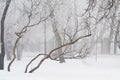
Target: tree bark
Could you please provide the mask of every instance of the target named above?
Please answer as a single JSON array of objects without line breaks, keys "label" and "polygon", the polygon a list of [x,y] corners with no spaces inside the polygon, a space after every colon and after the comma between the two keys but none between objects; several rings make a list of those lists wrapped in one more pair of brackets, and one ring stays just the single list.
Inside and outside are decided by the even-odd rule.
[{"label": "tree bark", "polygon": [[119,33],[120,21],[118,21],[117,29],[116,29],[114,41],[114,54],[117,54],[118,40],[118,38],[117,38]]},{"label": "tree bark", "polygon": [[[78,38],[75,40],[65,44],[60,45],[62,46],[57,47],[52,50],[45,56],[41,59],[37,66],[30,70],[29,73],[32,73],[40,67],[44,61],[48,59],[54,60],[56,60],[52,58],[51,55],[51,54],[59,49],[60,49],[66,46],[72,45],[79,41],[80,39],[91,36],[91,34],[89,34]],[[30,64],[40,56],[42,54],[39,54],[31,60],[26,67],[25,73],[27,73],[27,70]],[[43,55],[44,55],[44,54],[43,53]],[[62,55],[62,54],[61,53],[61,55]],[[58,55],[58,57],[59,57],[59,56]]]},{"label": "tree bark", "polygon": [[[54,17],[50,18],[52,19],[52,27],[55,37],[56,47],[58,47],[62,45],[62,43],[59,33],[57,29],[56,20],[55,21]],[[62,48],[61,48],[57,50],[57,56],[59,56],[60,63],[64,63],[65,61],[64,57],[62,57],[64,56],[60,54],[64,54],[62,52]],[[61,56],[60,57],[60,55],[61,55]]]},{"label": "tree bark", "polygon": [[22,59],[23,47],[22,39],[18,42],[17,47],[17,60],[21,60]]},{"label": "tree bark", "polygon": [[4,59],[5,53],[4,40],[4,26],[5,20],[7,13],[8,10],[11,2],[11,0],[7,0],[6,3],[2,16],[1,23],[1,48],[0,61],[0,70],[3,70],[4,68]]}]

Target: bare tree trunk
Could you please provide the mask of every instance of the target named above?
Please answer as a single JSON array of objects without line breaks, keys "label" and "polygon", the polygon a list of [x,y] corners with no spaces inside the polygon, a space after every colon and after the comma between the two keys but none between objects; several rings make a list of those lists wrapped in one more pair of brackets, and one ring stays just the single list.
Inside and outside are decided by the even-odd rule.
[{"label": "bare tree trunk", "polygon": [[[7,48],[5,51],[5,54],[7,58],[7,60],[11,60],[12,59],[12,49],[14,47],[8,46],[6,47],[5,45],[5,48]],[[7,47],[9,47],[7,48]],[[9,49],[8,49],[9,48]]]},{"label": "bare tree trunk", "polygon": [[[114,33],[112,29],[111,28],[109,37],[110,43],[110,49],[111,51],[112,40],[113,42],[113,37]],[[113,26],[112,24],[111,27]],[[110,51],[110,53],[111,53],[111,52]]]},{"label": "bare tree trunk", "polygon": [[114,43],[114,54],[118,53],[117,52],[117,42],[115,38]]},{"label": "bare tree trunk", "polygon": [[118,38],[119,31],[120,21],[118,21],[117,29],[116,29],[114,41],[114,54],[118,53],[117,52],[118,41],[117,36]]},{"label": "bare tree trunk", "polygon": [[117,45],[118,47],[117,40],[118,32],[115,32],[114,44],[114,54],[118,53],[117,52]]},{"label": "bare tree trunk", "polygon": [[[55,21],[54,14],[53,14],[53,17],[50,18],[52,19],[52,28],[54,33],[54,36],[55,36],[56,47],[58,47],[62,45],[62,42],[58,30],[57,30],[57,25],[56,25],[57,23],[56,20]],[[59,59],[61,64],[62,63],[65,62],[65,59],[64,59],[63,55],[61,55],[62,54],[62,48],[61,48],[57,50],[57,56],[60,56]],[[61,55],[61,56],[60,55]]]},{"label": "bare tree trunk", "polygon": [[22,39],[18,42],[16,50],[17,52],[17,60],[21,60],[22,58],[23,46]]},{"label": "bare tree trunk", "polygon": [[5,53],[4,40],[4,26],[5,20],[7,13],[8,10],[11,2],[11,0],[7,0],[6,3],[2,16],[1,23],[1,48],[0,61],[0,70],[3,70],[4,68],[4,59]]},{"label": "bare tree trunk", "polygon": [[20,43],[17,47],[17,60],[21,60],[22,58],[22,48]]},{"label": "bare tree trunk", "polygon": [[44,52],[46,55],[47,51],[47,40],[46,27],[46,20],[44,23]]},{"label": "bare tree trunk", "polygon": [[[51,5],[52,5],[50,0],[46,0],[48,1],[49,11],[51,12],[50,16],[52,25],[53,33],[54,33],[56,46],[54,47],[58,47],[62,45],[62,43],[59,33],[57,29],[57,24],[54,13],[54,8],[51,7]],[[58,57],[59,56],[60,63],[61,63],[65,62],[65,60],[63,56],[64,55],[60,55],[63,54],[62,51],[61,47],[60,50],[59,48],[56,52],[58,53],[54,55],[56,56],[54,57]]]},{"label": "bare tree trunk", "polygon": [[[56,27],[53,26],[54,33],[56,41],[56,46],[57,44],[56,48],[57,47],[61,46],[62,43],[58,32],[54,30],[57,30]],[[62,55],[58,58],[60,59],[60,63],[61,63],[65,62],[63,55]],[[61,49],[58,49],[57,53],[59,54],[56,56],[60,56],[58,55],[62,54],[62,47]]]}]

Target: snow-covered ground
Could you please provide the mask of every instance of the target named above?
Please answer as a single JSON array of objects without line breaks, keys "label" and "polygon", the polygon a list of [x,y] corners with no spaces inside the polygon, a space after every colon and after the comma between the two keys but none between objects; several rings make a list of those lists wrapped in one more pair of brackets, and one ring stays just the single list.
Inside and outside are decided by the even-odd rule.
[{"label": "snow-covered ground", "polygon": [[[7,72],[7,70],[1,71],[0,72],[0,80],[120,80],[120,55],[98,55],[96,60],[96,56],[92,56],[88,58],[81,60],[73,60],[75,59],[70,60],[66,60],[66,63],[60,64],[59,63],[59,62],[49,60],[45,61],[42,65],[38,70],[31,74],[32,73],[24,73],[25,67],[28,62],[29,62],[30,58],[23,58],[22,61],[15,61],[15,62],[12,66],[12,70],[11,72]],[[8,62],[9,61],[5,61],[5,66],[7,69]],[[31,65],[30,68],[33,68],[34,65],[35,67],[35,63]]]}]

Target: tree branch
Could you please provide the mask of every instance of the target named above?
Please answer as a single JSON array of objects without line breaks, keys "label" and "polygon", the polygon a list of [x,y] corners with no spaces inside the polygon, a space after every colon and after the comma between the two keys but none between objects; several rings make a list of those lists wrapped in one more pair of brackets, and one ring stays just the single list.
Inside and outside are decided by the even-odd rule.
[{"label": "tree branch", "polygon": [[[49,59],[49,58],[53,60],[55,59],[51,58],[51,55],[55,51],[69,45],[71,45],[77,42],[77,41],[79,41],[80,39],[91,36],[91,34],[88,34],[88,35],[83,36],[76,39],[77,40],[71,41],[71,42],[61,45],[60,47],[58,47],[50,51],[48,55],[46,54],[46,56],[40,60],[40,62],[38,63],[38,65],[29,71],[29,73],[31,73],[33,72],[36,70],[41,66],[41,64],[47,59]],[[58,57],[62,55],[59,55]],[[35,59],[35,58],[34,58]],[[55,58],[56,59],[56,58]],[[34,60],[33,61],[34,61]]]}]

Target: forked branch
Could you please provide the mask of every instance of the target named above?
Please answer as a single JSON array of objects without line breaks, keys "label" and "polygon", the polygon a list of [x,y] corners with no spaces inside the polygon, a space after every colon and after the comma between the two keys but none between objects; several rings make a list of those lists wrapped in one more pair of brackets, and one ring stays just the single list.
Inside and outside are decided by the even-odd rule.
[{"label": "forked branch", "polygon": [[[87,37],[91,36],[91,34],[86,35],[81,37],[78,37],[78,38],[68,43],[64,44],[59,47],[56,48],[52,50],[47,54],[46,53],[45,57],[43,57],[40,61],[37,66],[30,70],[29,73],[31,73],[38,69],[45,60],[49,59],[54,60],[51,56],[52,53],[57,50],[62,48],[73,44],[79,41],[79,40],[84,38]],[[29,68],[28,67],[31,63],[31,62],[35,61],[33,60],[39,57],[35,56],[37,57],[33,58],[34,59],[30,61],[30,63],[25,67]],[[60,54],[60,56],[61,56],[61,55]],[[58,57],[59,57],[59,56],[58,55]]]}]

